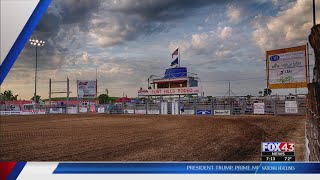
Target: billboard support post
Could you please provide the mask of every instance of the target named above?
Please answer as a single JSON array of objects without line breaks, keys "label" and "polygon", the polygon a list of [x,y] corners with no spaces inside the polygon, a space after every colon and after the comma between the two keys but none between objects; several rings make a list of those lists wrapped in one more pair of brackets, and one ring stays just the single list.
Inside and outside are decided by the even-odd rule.
[{"label": "billboard support post", "polygon": [[69,92],[70,94],[69,87],[69,79],[67,76],[67,96],[66,105],[66,109],[68,109],[69,105]]},{"label": "billboard support post", "polygon": [[51,108],[51,93],[52,95],[51,88],[51,79],[49,79],[49,105]]}]

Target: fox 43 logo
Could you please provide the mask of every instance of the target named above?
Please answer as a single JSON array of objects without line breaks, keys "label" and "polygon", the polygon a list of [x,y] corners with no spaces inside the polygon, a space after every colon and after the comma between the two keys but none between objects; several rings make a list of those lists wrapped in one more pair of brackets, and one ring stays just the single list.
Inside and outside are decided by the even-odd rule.
[{"label": "fox 43 logo", "polygon": [[294,143],[284,142],[263,142],[261,143],[262,151],[263,152],[294,152]]}]

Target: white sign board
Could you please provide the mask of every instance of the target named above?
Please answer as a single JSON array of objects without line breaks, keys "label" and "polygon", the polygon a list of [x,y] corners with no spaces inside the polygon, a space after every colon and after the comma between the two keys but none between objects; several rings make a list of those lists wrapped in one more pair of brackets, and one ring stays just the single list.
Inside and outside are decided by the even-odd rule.
[{"label": "white sign board", "polygon": [[50,108],[49,112],[52,114],[62,114],[63,112],[62,108]]},{"label": "white sign board", "polygon": [[265,104],[263,103],[254,103],[253,107],[254,105],[254,114],[265,114]]},{"label": "white sign board", "polygon": [[0,111],[0,115],[20,115],[21,113],[21,111]]},{"label": "white sign board", "polygon": [[230,110],[214,110],[214,115],[231,115]]},{"label": "white sign board", "polygon": [[195,111],[193,110],[184,110],[183,114],[181,111],[180,111],[182,115],[194,115],[195,113]]},{"label": "white sign board", "polygon": [[180,88],[172,88],[154,89],[142,89],[138,91],[138,95],[141,96],[159,95],[174,95],[193,94],[197,94],[202,93],[202,88],[200,87],[184,87]]},{"label": "white sign board", "polygon": [[146,114],[146,110],[135,110],[135,114]]},{"label": "white sign board", "polygon": [[69,114],[77,114],[78,112],[77,111],[77,107],[68,107],[67,112]]},{"label": "white sign board", "polygon": [[78,80],[77,82],[78,94],[78,98],[95,98],[96,96],[96,81],[82,81]]},{"label": "white sign board", "polygon": [[277,50],[267,51],[268,76],[268,86],[270,89],[291,88],[301,88],[307,86],[307,74],[306,47],[305,45],[301,46]]},{"label": "white sign board", "polygon": [[168,114],[168,102],[161,102],[161,114]]},{"label": "white sign board", "polygon": [[134,110],[131,110],[127,109],[129,110],[125,109],[124,112],[124,113],[129,114],[134,114]]},{"label": "white sign board", "polygon": [[179,114],[179,109],[178,102],[172,102],[172,114]]},{"label": "white sign board", "polygon": [[82,113],[87,113],[88,112],[88,108],[84,107],[79,107],[79,112]]},{"label": "white sign board", "polygon": [[34,110],[24,110],[20,113],[23,115],[28,115],[41,114],[45,114],[45,110],[42,110],[36,109]]},{"label": "white sign board", "polygon": [[159,114],[159,110],[148,110],[148,114]]},{"label": "white sign board", "polygon": [[98,113],[105,113],[105,107],[98,107]]},{"label": "white sign board", "polygon": [[297,101],[285,101],[285,113],[298,113],[298,108]]}]

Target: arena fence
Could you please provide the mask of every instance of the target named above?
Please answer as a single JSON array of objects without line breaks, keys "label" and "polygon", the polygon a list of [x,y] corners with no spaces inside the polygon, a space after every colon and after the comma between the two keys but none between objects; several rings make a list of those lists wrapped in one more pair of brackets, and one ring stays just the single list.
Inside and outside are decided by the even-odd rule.
[{"label": "arena fence", "polygon": [[183,115],[231,115],[256,114],[279,115],[305,115],[307,110],[306,107],[307,103],[307,99],[305,95],[294,96],[279,96],[257,97],[203,97],[167,98],[169,99],[161,98],[145,98],[135,102],[130,102],[107,104],[92,105],[86,106],[81,105],[77,106],[64,106],[50,105],[52,106],[44,105],[29,106],[18,107],[14,105],[0,105],[1,115],[16,115],[23,114],[21,115],[34,114],[71,114],[94,113],[123,114],[160,114]]}]

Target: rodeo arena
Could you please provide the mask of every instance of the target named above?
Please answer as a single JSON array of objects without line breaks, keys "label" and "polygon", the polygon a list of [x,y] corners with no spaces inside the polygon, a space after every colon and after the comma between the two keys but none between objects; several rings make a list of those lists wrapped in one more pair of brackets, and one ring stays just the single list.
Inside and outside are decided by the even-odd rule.
[{"label": "rodeo arena", "polygon": [[[304,94],[275,95],[251,97],[243,96],[234,96],[233,92],[229,89],[225,96],[219,97],[203,96],[204,92],[201,86],[199,86],[199,79],[197,74],[189,72],[187,68],[178,66],[177,67],[166,69],[163,76],[151,76],[148,82],[148,87],[137,89],[137,98],[129,98],[125,97],[119,98],[116,102],[107,104],[99,104],[97,97],[97,80],[77,80],[77,98],[69,98],[69,78],[65,81],[55,81],[49,80],[49,100],[41,103],[36,104],[32,101],[6,101],[1,103],[1,115],[23,115],[46,114],[70,114],[93,113],[120,114],[179,115],[244,115],[242,114],[252,115],[256,114],[261,115],[306,115],[306,110],[307,96]],[[274,78],[268,81],[275,82],[275,84],[268,83],[269,87],[280,88],[290,87],[297,88],[306,87],[308,79],[307,73],[307,63],[296,79],[300,79],[304,77],[304,82],[296,82],[288,84],[279,84]],[[65,83],[68,91],[62,92],[55,92],[51,90],[54,83]],[[270,69],[275,66],[270,63],[269,76],[276,77],[284,65],[280,65],[274,69]],[[57,93],[67,93],[66,100],[51,100],[51,95]],[[306,46],[301,46],[302,49],[300,58],[304,61]],[[295,68],[302,68],[300,66]]]},{"label": "rodeo arena", "polygon": [[[205,91],[201,85],[197,72],[189,72],[187,67],[180,67],[180,48],[171,54],[177,58],[170,65],[175,66],[164,70],[164,75],[152,76],[148,81],[148,86],[137,89],[137,94],[135,98],[122,97],[115,102],[107,102],[100,104],[97,98],[97,80],[72,80],[77,82],[77,97],[71,97],[69,88],[70,80],[56,81],[49,79],[49,100],[37,104],[32,101],[6,101],[0,103],[3,131],[0,138],[5,139],[3,149],[3,160],[59,160],[127,160],[172,161],[186,160],[209,161],[260,161],[260,142],[294,142],[296,150],[296,161],[319,161],[320,156],[319,133],[319,100],[320,94],[319,82],[320,47],[315,47],[320,44],[319,36],[310,35],[310,43],[317,55],[312,78],[309,69],[309,52],[308,45],[272,50],[266,52],[267,89],[309,88],[309,94],[299,94],[248,96],[235,96],[231,89],[222,97],[203,96]],[[56,83],[64,83],[67,90],[63,92],[56,92],[52,90]],[[65,100],[52,100],[52,96],[58,93],[65,94]],[[38,144],[32,143],[32,147],[28,148],[27,138],[40,140]],[[6,144],[15,142],[20,148],[14,149]],[[319,33],[319,25],[313,28],[314,33]],[[25,153],[18,150],[22,148],[26,148]],[[34,153],[33,149],[37,149],[38,153]],[[65,148],[71,145],[75,148]],[[220,153],[223,148],[224,153]]]}]

